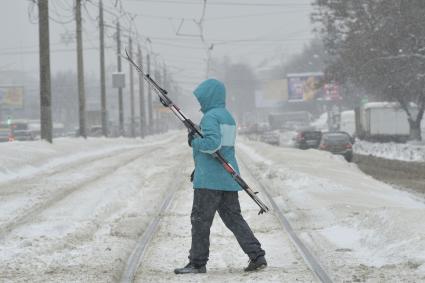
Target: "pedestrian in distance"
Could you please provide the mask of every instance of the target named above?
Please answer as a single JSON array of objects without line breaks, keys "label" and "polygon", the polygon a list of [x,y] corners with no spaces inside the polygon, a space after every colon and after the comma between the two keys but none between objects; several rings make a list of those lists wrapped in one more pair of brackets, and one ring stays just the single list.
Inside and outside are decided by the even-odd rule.
[{"label": "pedestrian in distance", "polygon": [[195,169],[191,178],[193,182],[194,193],[192,210],[191,214],[192,236],[191,248],[189,252],[189,263],[184,267],[173,270],[177,274],[206,273],[206,265],[209,258],[210,230],[216,211],[228,229],[232,231],[242,249],[249,257],[249,263],[244,271],[255,271],[266,267],[265,252],[241,214],[238,192],[242,189],[232,177],[212,155],[215,151],[219,151],[239,174],[239,171],[235,155],[236,122],[225,106],[226,92],[223,82],[213,79],[208,79],[200,84],[193,93],[200,104],[203,115],[200,124],[203,139],[192,132],[188,133],[188,144],[192,147]]}]

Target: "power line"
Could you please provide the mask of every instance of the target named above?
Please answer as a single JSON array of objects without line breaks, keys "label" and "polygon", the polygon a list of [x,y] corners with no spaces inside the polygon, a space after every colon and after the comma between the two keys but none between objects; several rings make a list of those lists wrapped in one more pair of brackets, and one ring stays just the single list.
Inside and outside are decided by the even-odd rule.
[{"label": "power line", "polygon": [[[284,9],[286,10],[275,12],[262,13],[250,14],[234,15],[226,16],[214,17],[208,18],[207,16],[204,20],[205,22],[210,21],[224,20],[242,18],[257,17],[262,16],[273,15],[277,15],[288,14],[300,11],[303,11],[300,9],[294,9],[290,10]],[[192,18],[185,17],[165,16],[155,15],[140,13],[135,13],[134,15],[140,16],[146,18],[151,18],[161,20],[185,20],[192,21],[196,19]]]},{"label": "power line", "polygon": [[[223,6],[251,6],[256,7],[254,6],[273,7],[298,7],[302,6],[306,7],[312,5],[309,3],[256,3],[252,3],[232,2],[209,2],[208,5]],[[126,1],[137,2],[144,2],[162,4],[174,4],[195,5],[199,5],[204,3],[200,2],[182,1],[158,0],[128,0]]]},{"label": "power line", "polygon": [[210,18],[206,18],[205,21],[211,21],[224,20],[240,18],[244,18],[255,17],[271,15],[277,15],[288,14],[296,12],[301,11],[300,9],[295,9],[297,10],[288,10],[276,12],[263,13],[253,14],[238,15],[228,16],[214,17]]},{"label": "power line", "polygon": [[[4,52],[0,52],[0,56],[18,55],[33,54],[37,54],[40,52],[37,50],[33,50],[29,51],[18,51]],[[74,48],[66,48],[62,49],[56,49],[50,50],[50,53],[69,52],[76,52],[76,49]],[[86,50],[99,50],[99,48],[97,47],[87,47],[83,49]],[[113,49],[112,45],[107,47],[104,47],[108,49]]]}]

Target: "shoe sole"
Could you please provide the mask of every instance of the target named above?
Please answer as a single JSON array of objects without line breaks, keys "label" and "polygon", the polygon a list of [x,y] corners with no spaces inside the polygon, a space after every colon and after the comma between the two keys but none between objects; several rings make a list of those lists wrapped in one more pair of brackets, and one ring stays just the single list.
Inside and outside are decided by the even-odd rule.
[{"label": "shoe sole", "polygon": [[191,272],[181,273],[173,272],[177,275],[181,275],[190,274],[206,274],[206,272]]},{"label": "shoe sole", "polygon": [[203,274],[207,273],[206,269],[205,271],[191,272],[180,272],[175,270],[174,273],[178,275],[191,274]]},{"label": "shoe sole", "polygon": [[267,266],[267,264],[263,264],[261,265],[255,269],[251,270],[246,270],[246,269],[243,271],[248,272],[253,272],[261,270],[266,268]]}]

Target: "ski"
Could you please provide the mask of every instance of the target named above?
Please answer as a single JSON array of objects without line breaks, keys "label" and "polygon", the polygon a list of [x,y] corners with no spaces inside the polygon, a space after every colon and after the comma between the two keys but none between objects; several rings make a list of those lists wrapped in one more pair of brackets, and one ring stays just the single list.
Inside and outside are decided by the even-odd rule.
[{"label": "ski", "polygon": [[[185,116],[183,112],[173,102],[168,96],[168,92],[164,89],[158,85],[158,84],[149,74],[145,74],[141,66],[138,66],[134,61],[128,54],[127,50],[125,50],[126,55],[125,59],[131,63],[143,77],[153,88],[154,92],[159,96],[160,101],[164,106],[169,108],[178,119],[184,124],[188,131],[196,133],[201,139],[203,136],[198,126]],[[215,159],[219,161],[224,168],[241,187],[251,198],[260,208],[259,215],[270,210],[257,196],[257,192],[254,191],[242,178],[234,169],[231,165],[222,155],[219,151],[212,154]]]}]

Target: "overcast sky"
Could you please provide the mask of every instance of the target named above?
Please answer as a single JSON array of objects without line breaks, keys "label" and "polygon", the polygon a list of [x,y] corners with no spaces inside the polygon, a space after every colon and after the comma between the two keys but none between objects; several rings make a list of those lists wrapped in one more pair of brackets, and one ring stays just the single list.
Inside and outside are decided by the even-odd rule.
[{"label": "overcast sky", "polygon": [[[116,60],[115,42],[113,38],[116,15],[121,15],[120,23],[123,27],[125,36],[131,31],[134,37],[138,34],[138,41],[142,46],[142,50],[146,54],[148,50],[155,54],[157,65],[166,64],[168,69],[184,90],[191,91],[199,81],[206,77],[206,61],[208,48],[212,43],[211,58],[218,59],[226,56],[233,62],[247,62],[257,69],[275,65],[290,55],[299,51],[313,36],[309,15],[311,11],[310,0],[233,0],[229,1],[219,0],[207,0],[203,24],[204,41],[201,40],[199,27],[194,21],[201,20],[204,0],[104,0],[105,10],[105,23],[112,27],[107,28],[106,44],[108,48],[106,53],[107,63],[111,70],[115,68]],[[0,19],[0,71],[15,70],[24,71],[38,78],[38,41],[37,6],[28,0],[1,0]],[[73,18],[73,0],[49,0],[50,23],[51,63],[52,72],[76,69],[76,60],[74,35],[75,25]],[[84,4],[83,15],[85,73],[98,73],[99,65],[97,10],[98,0],[91,0]],[[123,61],[123,70],[128,72],[128,65]],[[123,47],[127,46],[127,37],[123,37]],[[66,43],[67,36],[70,40]]]}]

